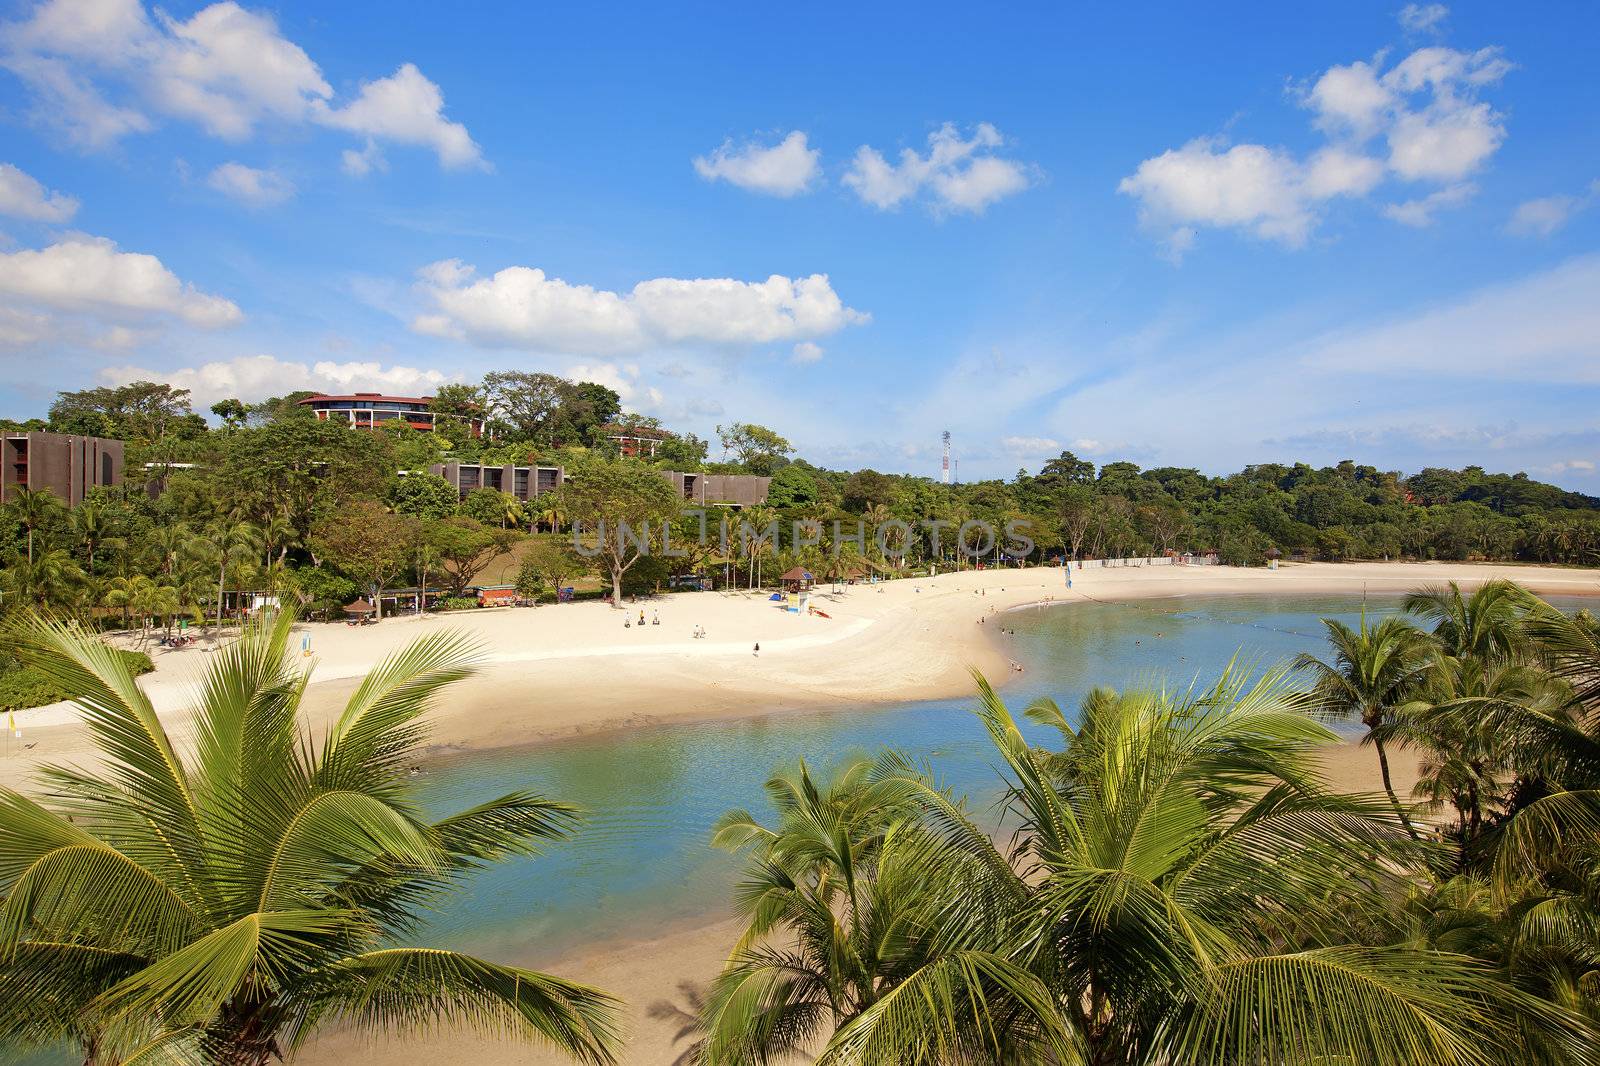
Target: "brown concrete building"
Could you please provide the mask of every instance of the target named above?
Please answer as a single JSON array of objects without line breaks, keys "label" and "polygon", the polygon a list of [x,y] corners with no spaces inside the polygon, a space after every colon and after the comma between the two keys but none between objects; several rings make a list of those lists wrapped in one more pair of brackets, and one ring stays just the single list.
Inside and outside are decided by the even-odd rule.
[{"label": "brown concrete building", "polygon": [[19,486],[35,490],[47,489],[69,506],[78,506],[90,488],[115,486],[122,482],[124,447],[123,441],[104,438],[42,432],[5,433],[0,439],[0,504],[11,502]]},{"label": "brown concrete building", "polygon": [[742,508],[761,505],[767,501],[771,478],[762,476],[691,473],[664,471],[663,476],[667,477],[682,498],[699,505],[718,505]]},{"label": "brown concrete building", "polygon": [[[452,463],[431,465],[430,472],[443,477],[463,499],[472,491],[485,487],[510,494],[519,500],[526,501],[559,488],[566,478],[561,467],[498,466]],[[683,500],[698,505],[717,505],[741,508],[760,505],[766,502],[771,479],[763,476],[710,474],[660,471]]]},{"label": "brown concrete building", "polygon": [[563,480],[563,472],[560,467],[528,466],[488,466],[481,464],[448,463],[431,465],[430,472],[443,477],[463,499],[472,491],[485,487],[510,494],[519,500],[526,501],[559,488]]}]

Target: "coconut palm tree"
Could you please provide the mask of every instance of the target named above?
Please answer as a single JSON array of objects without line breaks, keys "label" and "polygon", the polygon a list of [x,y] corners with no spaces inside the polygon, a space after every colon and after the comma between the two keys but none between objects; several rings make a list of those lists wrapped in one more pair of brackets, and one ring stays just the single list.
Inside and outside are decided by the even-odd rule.
[{"label": "coconut palm tree", "polygon": [[93,574],[94,570],[96,550],[109,536],[110,522],[103,508],[93,501],[86,501],[71,513],[71,521],[72,529],[86,550],[87,556],[87,572]]},{"label": "coconut palm tree", "polygon": [[1518,585],[1502,579],[1485,582],[1469,596],[1464,596],[1457,582],[1416,590],[1405,596],[1404,605],[1406,611],[1433,623],[1432,634],[1446,653],[1458,659],[1475,657],[1486,660],[1518,659],[1527,648],[1528,636],[1521,622],[1531,603],[1529,594]]},{"label": "coconut palm tree", "polygon": [[1411,701],[1426,681],[1435,661],[1434,650],[1426,635],[1400,618],[1387,618],[1372,627],[1363,608],[1358,629],[1354,630],[1335,619],[1323,619],[1334,654],[1331,664],[1305,652],[1294,660],[1294,669],[1310,672],[1315,712],[1328,719],[1360,721],[1366,730],[1361,742],[1372,744],[1376,749],[1383,786],[1397,815],[1412,835],[1417,835],[1402,807],[1393,786],[1386,746],[1389,742],[1405,739],[1399,728],[1399,711]]},{"label": "coconut palm tree", "polygon": [[[831,1036],[819,1057],[822,1063],[1056,1062],[1100,1066],[1355,1063],[1371,1066],[1461,1063],[1581,1063],[1596,1052],[1594,1034],[1580,1020],[1499,980],[1486,965],[1459,954],[1416,944],[1373,945],[1352,937],[1350,915],[1385,908],[1422,869],[1430,845],[1411,840],[1385,805],[1325,793],[1314,770],[1313,751],[1337,738],[1303,712],[1306,700],[1287,688],[1281,672],[1249,684],[1231,669],[1213,689],[1193,694],[1093,692],[1074,725],[1049,701],[1030,707],[1028,716],[1061,732],[1062,751],[1034,748],[995,692],[980,681],[980,715],[1000,758],[1006,786],[1005,817],[997,834],[922,775],[903,776],[923,834],[934,841],[923,866],[938,903],[902,925],[932,941],[925,962]],[[939,1044],[927,1034],[950,1032],[970,1002],[949,961],[979,951],[1019,968],[1050,989],[1056,1013],[1073,1040],[1050,1057],[1008,1044],[1010,1018],[995,1015],[986,1046]],[[891,830],[885,853],[897,848],[898,830]]]},{"label": "coconut palm tree", "polygon": [[408,771],[427,733],[422,716],[441,691],[470,672],[471,650],[454,636],[426,636],[386,659],[363,681],[329,730],[313,730],[299,713],[309,678],[288,654],[292,618],[283,611],[271,625],[255,624],[211,659],[194,712],[194,752],[181,756],[120,656],[79,628],[30,619],[20,629],[27,659],[77,700],[105,762],[102,771],[50,768],[40,778],[40,801],[0,787],[0,1040],[32,1045],[77,1038],[90,1065],[128,1061],[124,1051],[155,1038],[187,1042],[213,1064],[257,1066],[291,1054],[316,1030],[335,1021],[376,1030],[425,1028],[448,1022],[545,1040],[585,1063],[610,1063],[617,1047],[614,1001],[601,992],[560,978],[439,949],[408,946],[424,908],[437,903],[469,871],[510,854],[527,854],[572,830],[573,809],[520,791],[436,821],[423,817],[410,792]]},{"label": "coconut palm tree", "polygon": [[24,486],[16,486],[12,494],[11,506],[16,520],[26,529],[27,559],[30,564],[34,561],[34,542],[36,530],[50,522],[62,509],[62,503],[54,493],[47,489],[31,489]]},{"label": "coconut palm tree", "polygon": [[[717,823],[713,844],[749,853],[750,862],[737,899],[748,927],[701,1006],[700,1040],[690,1051],[710,1065],[764,1063],[778,1057],[805,1053],[845,1030],[879,1004],[941,988],[960,988],[966,1005],[945,1018],[924,1017],[923,1037],[982,1053],[987,1025],[1003,1026],[1007,1047],[1070,1051],[1071,1039],[1058,1019],[1047,987],[1022,967],[986,951],[968,951],[937,959],[925,916],[935,902],[930,892],[938,880],[926,861],[927,847],[900,846],[895,836],[921,837],[910,821],[899,761],[857,759],[846,763],[826,782],[813,778],[807,765],[776,774],[765,787],[779,818],[771,829],[746,811],[732,811]],[[863,1054],[849,1061],[881,1063],[917,1061],[898,1055]],[[903,981],[920,974],[919,988],[902,988]]]},{"label": "coconut palm tree", "polygon": [[15,559],[6,567],[0,570],[0,588],[8,598],[43,609],[60,608],[74,598],[74,593],[84,584],[86,575],[76,561],[64,548],[51,548],[26,559]]},{"label": "coconut palm tree", "polygon": [[262,536],[256,527],[246,522],[231,522],[217,526],[206,540],[206,551],[218,575],[215,626],[220,629],[224,610],[227,574],[230,568],[253,567],[263,551]]}]

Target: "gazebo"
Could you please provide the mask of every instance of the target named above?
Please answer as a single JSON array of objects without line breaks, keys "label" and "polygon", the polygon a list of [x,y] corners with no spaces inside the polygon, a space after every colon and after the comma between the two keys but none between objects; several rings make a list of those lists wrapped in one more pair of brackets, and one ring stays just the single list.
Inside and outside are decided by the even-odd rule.
[{"label": "gazebo", "polygon": [[789,591],[802,591],[810,588],[814,582],[814,574],[800,566],[796,566],[782,574],[780,579]]},{"label": "gazebo", "polygon": [[371,616],[376,610],[373,604],[364,597],[358,597],[357,599],[343,608],[345,613],[363,620]]}]

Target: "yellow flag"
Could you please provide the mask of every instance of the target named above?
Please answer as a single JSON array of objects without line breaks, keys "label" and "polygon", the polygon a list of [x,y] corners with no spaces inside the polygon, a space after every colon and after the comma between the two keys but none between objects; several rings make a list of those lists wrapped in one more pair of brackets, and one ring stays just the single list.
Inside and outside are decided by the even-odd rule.
[{"label": "yellow flag", "polygon": [[8,728],[13,732],[17,731],[13,712],[8,711]]}]

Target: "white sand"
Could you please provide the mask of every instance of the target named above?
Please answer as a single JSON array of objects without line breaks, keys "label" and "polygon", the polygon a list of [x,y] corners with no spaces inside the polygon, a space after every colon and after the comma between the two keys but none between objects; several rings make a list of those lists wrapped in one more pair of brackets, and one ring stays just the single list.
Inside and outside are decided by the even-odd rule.
[{"label": "white sand", "polygon": [[[1233,594],[1306,595],[1393,593],[1454,579],[1467,588],[1501,576],[1553,595],[1600,594],[1600,572],[1562,568],[1397,563],[1285,565],[1276,571],[1214,567],[1155,567],[1076,571],[1069,591],[1059,569],[981,571],[853,588],[837,596],[822,588],[813,601],[832,618],[783,613],[763,597],[714,593],[677,594],[630,607],[634,623],[643,608],[647,625],[623,629],[623,614],[599,602],[384,621],[375,627],[307,624],[317,673],[307,699],[314,720],[333,715],[360,677],[386,655],[420,634],[449,629],[478,641],[486,664],[478,675],[453,689],[434,716],[440,751],[517,745],[646,723],[778,713],[791,709],[945,697],[970,692],[973,666],[999,682],[1015,675],[978,618],[1025,604]],[[679,982],[705,983],[737,935],[730,913],[712,904],[705,922],[640,938],[628,934],[570,957],[513,959],[603,987],[629,1000],[632,1036],[627,1063],[666,1064],[675,1057],[674,1022],[646,1016],[652,1003],[682,1000]],[[431,1062],[435,1066],[563,1062],[540,1049],[454,1035],[375,1045],[355,1036],[331,1034],[301,1054],[297,1062],[320,1064]],[[0,782],[19,786],[40,762],[91,762],[83,731],[69,705],[18,713],[29,748],[4,760]],[[185,705],[208,654],[195,648],[156,652],[157,670],[142,682],[181,744],[191,732]],[[1347,745],[1328,751],[1329,778],[1340,787],[1364,792],[1378,789],[1373,752]],[[1414,759],[1394,757],[1397,790],[1408,794],[1416,772]],[[708,639],[691,639],[695,625],[705,626]]]}]

